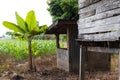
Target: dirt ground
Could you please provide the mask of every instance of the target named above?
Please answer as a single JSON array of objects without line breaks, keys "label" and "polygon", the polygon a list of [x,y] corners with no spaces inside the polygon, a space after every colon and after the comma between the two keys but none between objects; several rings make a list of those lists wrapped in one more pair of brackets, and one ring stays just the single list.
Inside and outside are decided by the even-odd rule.
[{"label": "dirt ground", "polygon": [[[6,56],[4,56],[0,55],[0,80],[76,80],[80,79],[78,78],[79,76],[75,74],[66,72],[57,68],[56,67],[57,63],[56,65],[56,55],[49,56],[41,58],[41,57],[35,59],[34,61],[34,65],[36,65],[36,70],[38,71],[34,72],[30,72],[26,69],[28,69],[27,63],[28,64],[27,62],[23,63],[20,63],[12,62],[7,58],[6,60]],[[110,72],[86,72],[85,80],[118,80],[118,72],[117,72],[118,70],[114,68],[115,69]],[[112,60],[112,64],[115,63],[115,65],[113,67],[119,66],[117,65],[118,61],[119,60]]]}]

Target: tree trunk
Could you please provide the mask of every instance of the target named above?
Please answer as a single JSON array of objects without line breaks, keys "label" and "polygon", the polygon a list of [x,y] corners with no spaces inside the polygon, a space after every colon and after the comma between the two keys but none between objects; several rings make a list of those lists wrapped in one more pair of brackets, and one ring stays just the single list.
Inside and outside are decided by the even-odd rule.
[{"label": "tree trunk", "polygon": [[29,68],[32,72],[33,69],[32,60],[32,55],[31,44],[32,40],[30,39],[28,39],[28,53],[29,57],[28,55],[28,62]]}]

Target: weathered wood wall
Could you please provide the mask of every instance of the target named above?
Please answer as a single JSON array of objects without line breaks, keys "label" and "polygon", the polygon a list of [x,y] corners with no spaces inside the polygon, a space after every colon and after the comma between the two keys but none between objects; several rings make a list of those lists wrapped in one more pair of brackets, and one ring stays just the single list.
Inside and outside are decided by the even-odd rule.
[{"label": "weathered wood wall", "polygon": [[89,51],[88,50],[87,55],[84,55],[88,57],[86,59],[88,60],[85,60],[86,68],[87,71],[110,71],[111,61],[111,54],[103,53],[93,52]]},{"label": "weathered wood wall", "polygon": [[[109,47],[113,47],[112,48],[116,45],[115,44],[118,46],[114,48],[117,48],[119,48],[120,46],[120,28],[120,0],[79,0],[79,12],[78,29],[78,41],[81,47],[80,54],[80,64],[83,64],[81,65],[80,66],[80,70],[79,79],[81,80],[85,80],[84,75],[84,70],[85,70],[83,65],[85,65],[84,57],[85,52],[83,48],[84,47],[92,47],[90,48],[94,51],[100,50],[98,51],[104,50],[103,52],[107,52],[104,48],[97,48],[101,46],[108,47],[108,48],[107,50],[110,49],[110,53],[113,52],[119,52],[118,49],[117,49],[117,51],[114,50],[116,49],[111,49]],[[97,55],[91,55],[91,57],[89,55],[89,58],[93,57]],[[97,46],[96,48],[92,46]],[[115,43],[113,46],[112,43]],[[107,46],[103,46],[106,45],[107,42]],[[103,62],[105,59],[104,57]],[[91,63],[89,62],[88,62],[89,64]],[[107,54],[106,56],[108,56]],[[119,42],[116,42],[117,41]],[[93,61],[92,62],[93,64]]]},{"label": "weathered wood wall", "polygon": [[68,50],[66,49],[62,49],[58,48],[57,51],[57,67],[64,70],[69,72],[69,57]]},{"label": "weathered wood wall", "polygon": [[120,0],[79,0],[79,17],[78,24],[79,34],[79,38],[83,40],[99,41],[118,40],[119,40],[120,34],[119,36],[120,32]]}]

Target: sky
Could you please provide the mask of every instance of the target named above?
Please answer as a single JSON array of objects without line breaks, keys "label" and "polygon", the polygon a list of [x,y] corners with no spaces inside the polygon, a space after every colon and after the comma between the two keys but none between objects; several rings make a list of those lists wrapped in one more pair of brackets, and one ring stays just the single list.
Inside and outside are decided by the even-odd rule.
[{"label": "sky", "polygon": [[25,19],[27,12],[31,11],[29,10],[34,10],[35,12],[37,21],[39,21],[39,25],[42,25],[47,24],[48,26],[52,24],[52,19],[49,12],[47,10],[48,5],[47,5],[46,1],[48,0],[2,0],[0,3],[0,36],[7,32],[8,31],[10,31],[2,25],[2,22],[5,21],[9,21],[15,23],[16,23],[15,12],[19,12],[18,13],[21,17]]}]

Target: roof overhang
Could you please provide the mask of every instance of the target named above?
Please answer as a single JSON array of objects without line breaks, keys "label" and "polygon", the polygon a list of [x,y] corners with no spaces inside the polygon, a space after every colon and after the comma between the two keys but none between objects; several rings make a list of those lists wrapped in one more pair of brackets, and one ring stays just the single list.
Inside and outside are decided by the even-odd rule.
[{"label": "roof overhang", "polygon": [[72,27],[77,27],[77,21],[75,20],[59,20],[57,21],[53,24],[50,26],[49,27],[47,31],[46,30],[45,34],[67,34],[67,28]]}]

